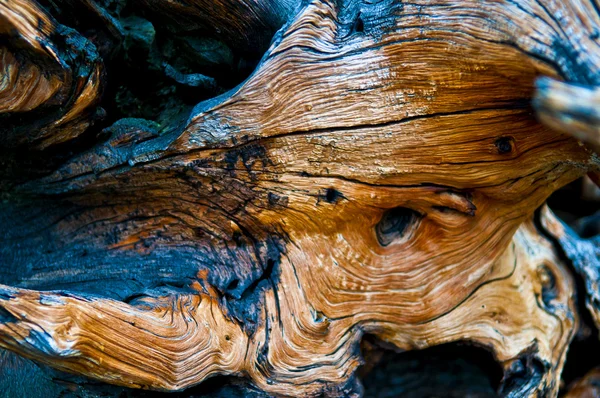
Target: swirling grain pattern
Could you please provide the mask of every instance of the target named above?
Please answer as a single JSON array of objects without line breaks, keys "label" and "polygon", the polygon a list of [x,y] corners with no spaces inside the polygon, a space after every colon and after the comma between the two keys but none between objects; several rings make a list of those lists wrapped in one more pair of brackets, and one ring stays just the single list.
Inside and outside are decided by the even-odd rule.
[{"label": "swirling grain pattern", "polygon": [[[551,244],[534,225],[534,213],[555,190],[585,174],[600,171],[600,158],[571,136],[539,123],[529,103],[539,74],[597,86],[600,51],[591,35],[600,18],[591,1],[512,0],[500,1],[417,1],[371,3],[307,1],[277,34],[255,72],[244,83],[223,96],[198,104],[183,127],[154,131],[122,122],[107,140],[69,160],[53,174],[20,187],[27,194],[53,198],[57,210],[48,214],[28,215],[41,229],[26,236],[46,236],[68,255],[36,254],[37,265],[12,278],[20,287],[0,287],[0,345],[54,367],[115,384],[163,390],[180,390],[217,375],[242,375],[267,393],[294,396],[345,395],[361,362],[359,342],[368,333],[405,351],[460,341],[487,347],[505,370],[501,392],[512,397],[557,395],[565,354],[578,322],[571,293],[574,281]],[[18,64],[7,50],[1,54],[11,85],[4,83],[6,105],[25,112],[50,100],[57,85],[32,64]],[[72,138],[90,121],[84,117],[99,94],[100,60],[80,82],[67,111],[39,133],[44,146]],[[98,275],[109,276],[126,287],[113,298],[66,292],[40,292],[40,284],[90,286]],[[35,8],[30,0],[18,0],[11,12],[27,16]],[[15,260],[41,242],[33,239],[13,246]],[[545,210],[537,222],[553,223],[553,215]],[[40,33],[25,22],[21,36]],[[148,280],[163,280],[166,291],[149,285]]]}]

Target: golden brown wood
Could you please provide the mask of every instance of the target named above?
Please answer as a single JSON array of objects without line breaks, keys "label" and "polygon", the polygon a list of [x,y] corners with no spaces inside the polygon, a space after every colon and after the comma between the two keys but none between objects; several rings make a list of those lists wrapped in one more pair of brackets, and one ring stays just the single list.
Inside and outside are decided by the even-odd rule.
[{"label": "golden brown wood", "polygon": [[[11,317],[1,328],[3,346],[62,370],[81,373],[104,381],[133,387],[178,390],[197,383],[214,374],[241,374],[249,376],[256,385],[269,393],[311,395],[322,391],[324,381],[337,382],[344,380],[360,364],[352,347],[365,331],[405,349],[422,348],[459,340],[469,341],[490,348],[505,369],[507,379],[529,367],[541,372],[540,385],[524,385],[521,395],[543,390],[545,394],[556,393],[558,376],[564,363],[566,347],[573,335],[575,322],[571,292],[573,288],[571,277],[559,262],[549,242],[539,235],[530,221],[518,230],[508,248],[493,262],[484,283],[451,310],[433,317],[416,318],[411,311],[401,312],[395,308],[419,303],[377,298],[385,294],[394,296],[390,289],[379,291],[371,282],[358,287],[368,297],[362,305],[366,310],[344,317],[334,306],[318,302],[314,304],[306,299],[307,292],[330,288],[316,277],[310,286],[297,277],[291,264],[282,264],[281,280],[273,293],[267,294],[264,326],[250,339],[235,322],[226,318],[213,291],[194,295],[139,300],[135,306],[104,299],[88,299],[62,293],[43,293],[2,287],[2,309]],[[387,274],[388,285],[394,281],[393,274]],[[266,360],[267,368],[257,365]],[[288,256],[306,255],[306,251]],[[259,358],[266,349],[267,358]]]},{"label": "golden brown wood", "polygon": [[[3,119],[2,134],[4,148],[26,143],[32,148],[42,149],[74,139],[85,131],[93,123],[95,106],[99,99],[101,88],[102,64],[94,47],[76,32],[62,26],[58,30],[56,21],[40,6],[34,1],[24,0],[2,0],[0,4],[0,35],[9,38],[9,47],[0,45],[0,69],[2,73],[2,81],[0,85],[0,115],[10,112],[17,121],[13,122],[9,119]],[[44,117],[37,123],[23,115],[41,108],[46,109],[51,117]],[[55,41],[65,41],[65,46],[59,48]]]},{"label": "golden brown wood", "polygon": [[[600,170],[600,158],[560,128],[555,131],[538,122],[529,104],[538,75],[596,84],[600,63],[592,34],[600,19],[591,1],[422,1],[387,5],[308,1],[276,36],[256,71],[240,87],[197,106],[182,129],[113,128],[111,138],[76,156],[51,175],[18,188],[25,195],[46,195],[72,210],[39,222],[64,249],[80,244],[103,252],[116,263],[111,275],[136,271],[166,274],[176,260],[189,265],[194,274],[181,275],[185,290],[167,293],[141,289],[142,298],[128,302],[73,293],[34,291],[37,281],[86,276],[78,263],[40,267],[21,280],[21,288],[2,286],[0,293],[0,345],[59,369],[120,385],[165,390],[181,390],[216,375],[241,375],[267,393],[298,396],[342,395],[360,363],[359,340],[368,333],[404,351],[464,340],[491,350],[506,374],[500,392],[515,397],[556,395],[566,352],[577,323],[573,300],[573,281],[549,240],[536,231],[532,216],[553,191],[583,175]],[[39,93],[20,103],[23,111],[50,98],[50,84],[40,80]],[[58,129],[56,143],[75,134]],[[159,257],[177,251],[199,257]],[[544,213],[545,224],[554,222],[550,213]],[[20,66],[32,76],[39,71]]]}]

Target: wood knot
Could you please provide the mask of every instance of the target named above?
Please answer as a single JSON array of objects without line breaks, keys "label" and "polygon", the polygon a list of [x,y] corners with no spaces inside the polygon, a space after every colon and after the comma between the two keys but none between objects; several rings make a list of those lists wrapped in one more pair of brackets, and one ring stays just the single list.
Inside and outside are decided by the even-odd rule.
[{"label": "wood knot", "polygon": [[379,243],[383,246],[387,246],[392,242],[406,235],[411,226],[415,225],[420,219],[421,215],[412,209],[401,207],[396,207],[385,212],[376,227],[376,233]]},{"label": "wood knot", "polygon": [[514,139],[511,137],[499,137],[494,143],[495,147],[496,147],[499,154],[506,154],[512,152],[514,144]]},{"label": "wood knot", "polygon": [[335,189],[333,188],[327,188],[324,195],[324,199],[329,203],[335,203],[338,201],[342,198],[343,198],[343,194]]},{"label": "wood knot", "polygon": [[356,33],[364,33],[364,23],[361,17],[360,12],[357,17],[353,27],[353,31]]}]

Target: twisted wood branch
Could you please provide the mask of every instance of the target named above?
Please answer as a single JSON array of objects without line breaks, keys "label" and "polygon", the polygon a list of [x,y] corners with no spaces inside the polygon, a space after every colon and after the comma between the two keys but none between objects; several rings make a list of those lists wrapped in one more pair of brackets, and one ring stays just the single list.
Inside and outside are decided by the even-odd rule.
[{"label": "twisted wood branch", "polygon": [[[15,186],[0,217],[14,228],[3,232],[3,283],[0,298],[0,345],[59,369],[120,385],[177,391],[216,375],[242,375],[267,393],[301,395],[346,394],[361,360],[358,342],[368,333],[405,351],[464,340],[488,348],[506,372],[500,390],[507,396],[554,395],[577,318],[572,300],[573,281],[548,240],[537,232],[531,217],[553,191],[577,178],[600,169],[600,158],[558,127],[557,132],[537,122],[529,103],[539,74],[597,86],[599,60],[594,35],[600,17],[590,1],[439,1],[373,3],[314,1],[304,3],[276,35],[255,72],[240,87],[198,105],[183,123],[164,127],[125,118],[104,131],[109,138],[76,155],[48,176]],[[70,78],[68,64],[61,61],[57,79],[8,48],[2,54],[7,70],[19,69],[0,103],[12,118],[46,105],[62,87],[76,87],[43,125],[28,125],[26,137],[17,129],[8,130],[9,140],[35,142],[38,151],[75,138],[89,125],[100,90],[101,61],[92,56],[90,73]],[[2,17],[13,25],[10,35],[28,39],[33,55],[55,48],[58,25],[33,1],[1,2]],[[544,114],[552,101],[543,98],[538,106],[543,122],[556,127]],[[40,33],[32,14],[47,18]],[[37,39],[47,29],[49,39]]]}]

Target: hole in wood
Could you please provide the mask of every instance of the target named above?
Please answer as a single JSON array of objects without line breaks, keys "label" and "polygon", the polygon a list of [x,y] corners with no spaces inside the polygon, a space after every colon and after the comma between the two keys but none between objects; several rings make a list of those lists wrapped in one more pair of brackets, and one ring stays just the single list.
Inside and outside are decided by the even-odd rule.
[{"label": "hole in wood", "polygon": [[399,353],[393,352],[390,346],[368,336],[361,343],[361,350],[365,359],[365,365],[359,370],[359,374],[367,374],[361,379],[365,389],[365,396],[372,397],[382,396],[391,397],[460,397],[471,396],[472,391],[478,391],[475,396],[485,398],[498,397],[497,392],[502,376],[502,369],[489,350],[481,347],[460,342],[447,344],[416,351]]},{"label": "hole in wood", "polygon": [[238,231],[234,231],[232,235],[232,238],[235,243],[239,245],[243,243],[242,234]]},{"label": "hole in wood", "polygon": [[500,395],[503,396],[509,391],[532,391],[540,382],[549,365],[542,362],[536,355],[535,350],[530,352],[523,353],[518,359],[513,360],[505,371],[499,390]]},{"label": "hole in wood", "polygon": [[328,188],[325,193],[325,200],[329,203],[334,203],[336,202],[343,197],[342,193],[333,188]]},{"label": "hole in wood", "polygon": [[228,292],[229,291],[232,291],[236,289],[237,288],[239,284],[239,280],[237,279],[235,279],[229,283],[227,287]]},{"label": "hole in wood", "polygon": [[354,32],[359,33],[363,33],[364,31],[364,23],[361,17],[360,18],[360,14],[358,14],[358,15],[353,28]]},{"label": "hole in wood", "polygon": [[514,141],[512,137],[500,137],[495,141],[494,145],[495,145],[497,149],[499,154],[506,154],[511,152],[513,148],[513,141]]},{"label": "hole in wood", "polygon": [[553,193],[547,200],[548,205],[558,218],[567,224],[582,238],[586,239],[594,237],[600,233],[600,212],[598,212],[598,204],[600,201],[600,188],[597,188],[590,178],[586,176],[572,182]]},{"label": "hole in wood", "polygon": [[376,233],[378,241],[382,246],[386,246],[395,240],[402,238],[409,230],[413,226],[418,222],[421,217],[420,214],[411,209],[400,207],[396,207],[385,212],[382,218],[376,227]]}]

